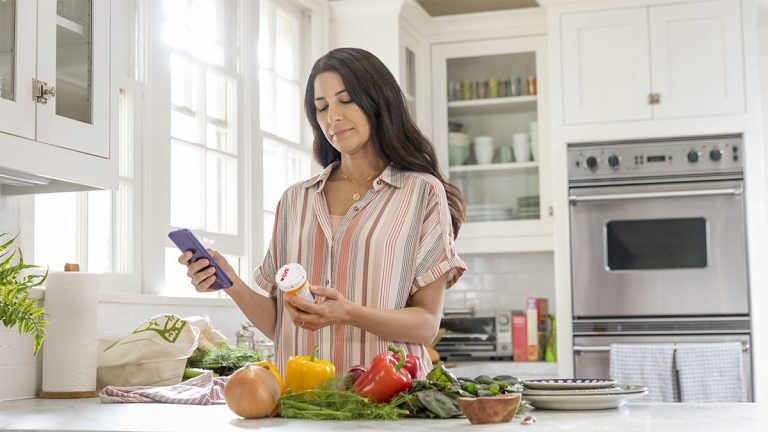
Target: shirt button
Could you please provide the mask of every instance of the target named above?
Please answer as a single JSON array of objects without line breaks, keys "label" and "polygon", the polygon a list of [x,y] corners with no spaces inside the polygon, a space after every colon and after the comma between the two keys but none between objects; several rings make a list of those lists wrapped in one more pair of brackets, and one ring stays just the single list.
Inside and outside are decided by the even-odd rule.
[{"label": "shirt button", "polygon": [[330,280],[326,279],[324,284],[327,288],[330,284]]},{"label": "shirt button", "polygon": [[377,180],[376,184],[379,185],[381,185],[381,180]]},{"label": "shirt button", "polygon": [[359,211],[359,208],[357,207],[353,207],[353,211],[355,212]]}]

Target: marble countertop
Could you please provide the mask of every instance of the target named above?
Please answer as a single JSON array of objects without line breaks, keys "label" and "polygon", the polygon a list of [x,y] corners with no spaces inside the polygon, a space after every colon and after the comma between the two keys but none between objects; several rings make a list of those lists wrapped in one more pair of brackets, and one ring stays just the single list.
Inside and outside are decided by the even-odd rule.
[{"label": "marble countertop", "polygon": [[764,430],[768,422],[768,406],[755,404],[629,404],[619,409],[584,411],[555,411],[535,410],[531,413],[539,420],[531,426],[522,426],[518,417],[511,423],[488,425],[471,425],[467,419],[435,420],[409,419],[396,422],[370,421],[309,421],[275,418],[247,420],[236,417],[225,405],[195,406],[163,404],[103,404],[97,399],[56,400],[24,399],[0,402],[0,430],[17,431],[135,431],[140,432],[159,431],[210,432],[255,430],[264,431],[365,431],[402,429],[416,432],[437,430],[492,431],[558,432],[571,431],[610,432],[659,432],[664,431],[687,432],[742,432]]}]

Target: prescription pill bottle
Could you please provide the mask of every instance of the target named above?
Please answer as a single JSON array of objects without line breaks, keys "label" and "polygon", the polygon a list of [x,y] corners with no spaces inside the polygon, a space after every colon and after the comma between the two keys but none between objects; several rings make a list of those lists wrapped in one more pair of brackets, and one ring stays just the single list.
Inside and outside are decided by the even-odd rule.
[{"label": "prescription pill bottle", "polygon": [[303,267],[297,263],[291,263],[285,265],[278,270],[275,279],[278,287],[286,295],[292,295],[297,296],[311,302],[316,302],[316,298],[310,291],[306,273]]}]

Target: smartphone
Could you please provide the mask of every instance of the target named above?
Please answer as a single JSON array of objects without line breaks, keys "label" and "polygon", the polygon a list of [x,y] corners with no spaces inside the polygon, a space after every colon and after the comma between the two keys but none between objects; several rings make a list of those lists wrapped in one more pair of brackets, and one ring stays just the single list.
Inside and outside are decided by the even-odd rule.
[{"label": "smartphone", "polygon": [[191,251],[193,255],[190,261],[191,263],[204,258],[208,260],[210,264],[209,266],[215,268],[215,274],[216,278],[211,288],[217,290],[230,288],[233,283],[211,256],[202,244],[189,229],[182,228],[170,232],[168,236],[173,242],[182,252]]}]

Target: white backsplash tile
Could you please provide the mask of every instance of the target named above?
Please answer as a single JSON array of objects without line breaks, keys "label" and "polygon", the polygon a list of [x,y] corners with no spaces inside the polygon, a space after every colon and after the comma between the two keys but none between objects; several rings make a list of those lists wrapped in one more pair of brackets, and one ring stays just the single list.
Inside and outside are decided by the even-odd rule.
[{"label": "white backsplash tile", "polygon": [[446,292],[445,308],[466,308],[475,305],[480,309],[497,309],[524,310],[527,297],[541,297],[549,299],[550,314],[554,309],[554,266],[552,253],[543,252],[539,253],[518,253],[483,255],[462,255],[469,269],[454,286]]}]

